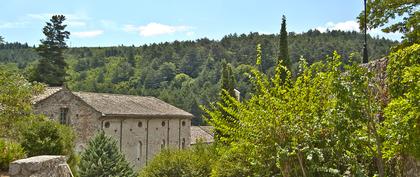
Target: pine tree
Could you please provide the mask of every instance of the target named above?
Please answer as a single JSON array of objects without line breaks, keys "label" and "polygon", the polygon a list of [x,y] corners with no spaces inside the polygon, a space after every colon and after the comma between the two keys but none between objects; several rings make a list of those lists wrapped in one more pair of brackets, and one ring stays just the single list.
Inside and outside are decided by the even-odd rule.
[{"label": "pine tree", "polygon": [[64,31],[67,25],[63,25],[63,22],[66,18],[62,15],[54,15],[43,29],[43,32],[46,38],[41,40],[41,43],[36,50],[41,57],[42,57],[39,62],[31,79],[35,81],[42,82],[47,84],[51,86],[62,86],[65,80],[65,74],[66,64],[64,60],[63,52],[67,47],[65,40],[69,38],[70,32]]},{"label": "pine tree", "polygon": [[136,176],[129,164],[126,160],[124,155],[119,151],[115,140],[110,137],[106,136],[104,132],[101,132],[93,138],[88,144],[87,149],[81,154],[81,158],[79,167],[79,171],[80,177],[132,177]]},{"label": "pine tree", "polygon": [[286,23],[286,18],[283,14],[282,19],[280,34],[279,49],[279,55],[278,53],[279,58],[279,62],[282,61],[283,65],[287,67],[290,71],[291,66],[291,62],[289,57],[288,44],[287,36]]}]

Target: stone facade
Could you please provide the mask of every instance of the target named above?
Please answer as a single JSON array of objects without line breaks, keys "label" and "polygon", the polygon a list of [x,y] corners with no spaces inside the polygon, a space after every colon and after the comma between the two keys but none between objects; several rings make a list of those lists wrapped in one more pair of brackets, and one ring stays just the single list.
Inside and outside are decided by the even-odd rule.
[{"label": "stone facade", "polygon": [[150,159],[163,148],[171,147],[172,148],[184,148],[189,147],[190,141],[190,128],[191,120],[183,118],[174,118],[170,119],[166,118],[140,118],[140,119],[120,117],[111,117],[103,120],[103,129],[105,133],[114,137],[120,146],[121,151],[125,154],[127,159],[138,169],[147,164]]},{"label": "stone facade", "polygon": [[73,177],[70,169],[66,162],[66,158],[63,156],[36,156],[26,159],[22,159],[15,161],[10,164],[9,171],[10,177]]},{"label": "stone facade", "polygon": [[34,109],[36,113],[45,115],[56,121],[69,125],[75,130],[76,136],[76,151],[79,152],[83,150],[91,137],[95,135],[98,131],[102,130],[108,135],[114,137],[118,144],[120,149],[125,155],[129,162],[137,169],[143,167],[156,154],[163,148],[169,147],[176,148],[185,148],[190,146],[190,137],[191,121],[192,115],[155,98],[124,95],[72,92],[66,89],[59,89],[54,93],[47,94],[46,98],[40,99],[34,105]]},{"label": "stone facade", "polygon": [[39,114],[43,114],[56,121],[59,122],[61,121],[62,111],[67,109],[66,118],[66,124],[74,128],[76,135],[76,144],[75,148],[78,153],[83,150],[86,144],[89,140],[97,131],[101,130],[101,125],[99,119],[102,115],[97,111],[95,110],[73,94],[67,89],[63,89],[38,102],[34,105],[34,109],[35,113]]}]

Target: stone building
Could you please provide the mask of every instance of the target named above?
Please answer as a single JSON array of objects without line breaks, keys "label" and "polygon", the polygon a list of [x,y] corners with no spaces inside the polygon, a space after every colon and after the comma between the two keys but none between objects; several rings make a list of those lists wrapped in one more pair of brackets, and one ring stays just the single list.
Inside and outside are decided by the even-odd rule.
[{"label": "stone building", "polygon": [[34,98],[34,109],[37,114],[43,114],[63,124],[69,125],[75,130],[76,136],[76,151],[79,152],[84,149],[86,144],[93,135],[100,130],[113,137],[117,140],[120,149],[135,168],[139,168],[143,166],[157,153],[163,148],[167,147],[178,148],[185,148],[190,146],[191,120],[193,116],[191,114],[153,97],[147,97],[128,95],[84,92],[72,92],[65,88],[57,87],[48,87],[44,93]]},{"label": "stone building", "polygon": [[211,126],[191,126],[191,145],[195,145],[198,143],[210,144],[214,142],[214,138],[213,127]]}]

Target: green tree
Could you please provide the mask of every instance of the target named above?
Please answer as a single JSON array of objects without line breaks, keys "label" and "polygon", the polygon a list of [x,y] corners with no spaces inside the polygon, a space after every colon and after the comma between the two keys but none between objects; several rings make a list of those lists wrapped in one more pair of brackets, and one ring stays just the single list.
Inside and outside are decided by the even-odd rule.
[{"label": "green tree", "polygon": [[236,84],[234,75],[232,71],[232,65],[225,62],[222,62],[222,73],[220,81],[221,81],[221,93],[219,94],[226,95],[226,93],[233,97],[235,97],[235,84]]},{"label": "green tree", "polygon": [[9,164],[15,160],[17,160],[25,157],[25,153],[23,148],[22,148],[20,144],[13,141],[3,140],[5,139],[0,139],[0,150],[1,148],[0,155],[0,171],[8,171],[9,167]]},{"label": "green tree", "polygon": [[32,76],[32,80],[45,83],[51,86],[61,86],[65,83],[66,68],[66,64],[64,60],[63,52],[67,47],[65,40],[69,38],[70,32],[65,31],[66,25],[63,24],[64,20],[66,19],[64,15],[54,15],[42,30],[46,38],[41,40],[41,44],[35,49],[42,58],[40,59],[36,69]]},{"label": "green tree", "polygon": [[10,69],[10,66],[4,66],[0,65],[0,129],[3,131],[0,131],[0,138],[12,138],[16,140],[19,140],[21,133],[35,117],[32,113],[32,102],[33,96],[38,94],[42,92],[44,87],[43,85],[34,83],[30,83],[20,74],[15,71]]},{"label": "green tree", "polygon": [[162,151],[153,158],[140,172],[139,177],[209,177],[211,173],[211,169],[212,163],[215,159],[215,155],[214,146],[210,145],[201,144],[197,144],[189,149],[184,149],[180,150],[176,149],[166,149]]},{"label": "green tree", "polygon": [[[385,27],[381,30],[386,33],[395,32],[399,32],[404,34],[403,40],[403,44],[409,45],[414,43],[418,43],[420,39],[419,18],[420,20],[419,2],[415,0],[369,0],[367,4],[367,24],[368,28],[372,28]],[[358,19],[360,23],[360,28],[362,29],[365,23],[364,18],[364,11],[362,11],[359,16]],[[393,24],[387,26],[391,20]]]},{"label": "green tree", "polygon": [[286,25],[286,18],[283,14],[282,19],[280,34],[279,49],[278,58],[279,62],[281,62],[282,60],[283,65],[287,67],[290,71],[291,67],[291,63],[289,55],[288,43]]},{"label": "green tree", "polygon": [[[252,79],[255,89],[254,93],[249,100],[241,102],[231,98],[227,98],[231,104],[222,107],[222,111],[217,109],[207,110],[209,122],[220,132],[228,134],[223,141],[224,145],[218,148],[221,158],[213,170],[215,176],[342,176],[348,173],[358,176],[373,176],[381,170],[379,160],[383,157],[380,152],[383,148],[379,132],[378,117],[380,106],[376,101],[370,83],[372,74],[368,74],[367,69],[361,67],[354,63],[350,65],[344,65],[340,56],[336,53],[331,57],[327,57],[326,62],[318,62],[308,66],[305,60],[301,60],[300,65],[301,73],[292,81],[290,71],[283,65],[279,64],[276,68],[276,74],[271,78],[256,68],[252,69]],[[223,110],[229,113],[233,118],[237,119],[240,126],[233,127],[228,124],[223,117]],[[281,73],[287,73],[284,82]],[[257,58],[258,67],[262,58]],[[262,57],[258,53],[262,50],[257,50],[257,56]],[[342,74],[343,69],[346,74]]]},{"label": "green tree", "polygon": [[89,142],[87,148],[82,152],[79,167],[79,171],[80,177],[118,177],[122,176],[127,177],[134,177],[135,175],[132,169],[122,153],[119,151],[115,140],[110,137],[106,136],[104,132],[100,132],[94,137]]},{"label": "green tree", "polygon": [[78,159],[74,151],[74,147],[75,135],[72,128],[47,119],[46,118],[43,120],[41,119],[33,122],[30,126],[23,130],[21,144],[23,148],[26,152],[28,156],[49,155],[64,155],[68,157],[68,162],[71,170],[75,172]]},{"label": "green tree", "polygon": [[2,44],[6,41],[4,41],[4,37],[2,36],[0,36],[0,44]]},{"label": "green tree", "polygon": [[[385,118],[383,124],[384,126],[380,129],[380,133],[385,137],[384,153],[385,159],[391,159],[401,154],[404,158],[408,155],[410,155],[420,159],[420,148],[419,144],[420,140],[420,77],[420,44],[414,44],[414,45],[395,51],[389,55],[389,63],[387,67],[388,80],[389,91],[391,100],[385,109]],[[404,159],[402,162],[405,163]]]}]

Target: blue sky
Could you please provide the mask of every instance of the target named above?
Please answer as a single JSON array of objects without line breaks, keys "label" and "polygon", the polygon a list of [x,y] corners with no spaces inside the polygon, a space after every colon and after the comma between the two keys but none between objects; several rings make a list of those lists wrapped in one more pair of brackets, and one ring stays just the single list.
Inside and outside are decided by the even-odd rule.
[{"label": "blue sky", "polygon": [[[88,46],[138,45],[178,40],[192,40],[205,37],[212,39],[220,39],[225,35],[232,33],[247,33],[251,32],[268,33],[278,33],[282,14],[286,15],[288,31],[303,32],[312,29],[318,29],[322,31],[328,29],[357,30],[358,25],[355,18],[363,8],[363,0],[219,0],[152,0],[148,1],[138,0],[70,0],[66,1],[48,0],[2,0],[0,14],[0,34],[9,42],[27,42],[31,45],[39,45],[39,40],[43,38],[42,28],[53,14],[62,14],[66,16],[67,29],[72,33],[68,44],[73,47]],[[384,34],[377,30],[372,30],[369,34],[382,36],[392,39],[399,39],[400,34]]]}]

